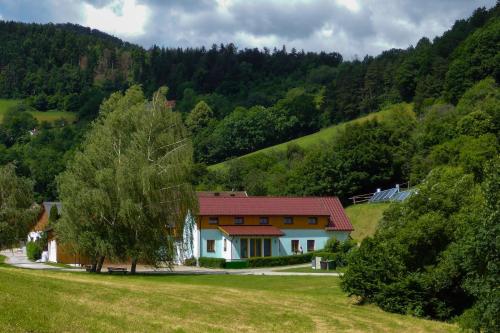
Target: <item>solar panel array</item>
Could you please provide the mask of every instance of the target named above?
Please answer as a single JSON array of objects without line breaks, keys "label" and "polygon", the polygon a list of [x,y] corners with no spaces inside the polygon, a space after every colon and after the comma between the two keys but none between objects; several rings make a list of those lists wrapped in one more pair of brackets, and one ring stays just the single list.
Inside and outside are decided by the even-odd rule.
[{"label": "solar panel array", "polygon": [[369,202],[376,203],[376,202],[397,201],[402,201],[409,197],[410,196],[412,192],[411,190],[403,191],[399,191],[399,188],[393,188],[385,190],[374,193],[372,197],[369,200]]}]

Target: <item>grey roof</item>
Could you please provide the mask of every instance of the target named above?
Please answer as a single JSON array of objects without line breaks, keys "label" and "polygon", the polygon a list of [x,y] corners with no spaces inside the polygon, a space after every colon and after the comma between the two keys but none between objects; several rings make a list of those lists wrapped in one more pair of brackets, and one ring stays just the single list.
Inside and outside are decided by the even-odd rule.
[{"label": "grey roof", "polygon": [[50,213],[51,207],[55,205],[57,207],[58,213],[60,216],[62,212],[62,203],[60,202],[43,202],[43,205],[45,210],[49,215]]}]

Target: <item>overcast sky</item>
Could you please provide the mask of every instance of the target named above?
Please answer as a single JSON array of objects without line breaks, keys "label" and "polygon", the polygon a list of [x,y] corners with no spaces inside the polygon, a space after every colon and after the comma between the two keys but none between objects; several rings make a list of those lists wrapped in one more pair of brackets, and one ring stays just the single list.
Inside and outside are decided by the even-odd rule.
[{"label": "overcast sky", "polygon": [[147,48],[154,44],[170,47],[191,47],[233,42],[239,47],[280,47],[285,44],[289,50],[293,47],[310,51],[337,51],[347,58],[368,54],[375,55],[388,48],[405,48],[417,42],[423,36],[433,38],[450,28],[455,20],[468,17],[478,6],[492,7],[496,0],[32,0],[0,0],[0,19],[43,23],[50,22],[59,23],[70,22],[92,27],[114,35],[128,41],[137,43]]}]

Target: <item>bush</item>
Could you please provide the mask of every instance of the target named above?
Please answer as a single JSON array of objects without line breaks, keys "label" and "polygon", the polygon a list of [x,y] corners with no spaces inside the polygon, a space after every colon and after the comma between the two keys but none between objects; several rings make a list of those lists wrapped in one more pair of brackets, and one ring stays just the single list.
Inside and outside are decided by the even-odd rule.
[{"label": "bush", "polygon": [[240,260],[242,261],[234,261],[226,262],[225,267],[225,268],[230,269],[237,269],[248,268],[249,266],[248,261],[244,260]]},{"label": "bush", "polygon": [[184,260],[184,265],[187,266],[196,266],[196,258],[192,257]]},{"label": "bush", "polygon": [[224,268],[226,263],[226,259],[216,258],[200,257],[199,260],[199,264],[201,267],[216,268]]},{"label": "bush", "polygon": [[281,266],[299,264],[311,262],[313,255],[312,251],[311,253],[308,253],[300,255],[284,256],[272,257],[250,258],[248,261],[248,267],[264,267]]},{"label": "bush", "polygon": [[28,242],[26,246],[27,256],[29,260],[35,261],[40,259],[42,254],[42,247],[41,247],[39,242]]}]

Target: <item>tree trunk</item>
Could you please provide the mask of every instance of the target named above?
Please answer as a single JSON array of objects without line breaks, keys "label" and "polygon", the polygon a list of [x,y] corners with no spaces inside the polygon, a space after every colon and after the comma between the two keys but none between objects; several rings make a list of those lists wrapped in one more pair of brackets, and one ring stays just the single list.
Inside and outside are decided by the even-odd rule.
[{"label": "tree trunk", "polygon": [[90,272],[96,272],[97,266],[97,262],[95,259],[92,263],[91,269]]},{"label": "tree trunk", "polygon": [[98,260],[96,268],[96,272],[99,273],[101,272],[102,268],[105,258],[105,256],[100,256]]},{"label": "tree trunk", "polygon": [[133,274],[137,273],[136,272],[137,259],[136,258],[132,258],[131,265],[130,273]]}]

